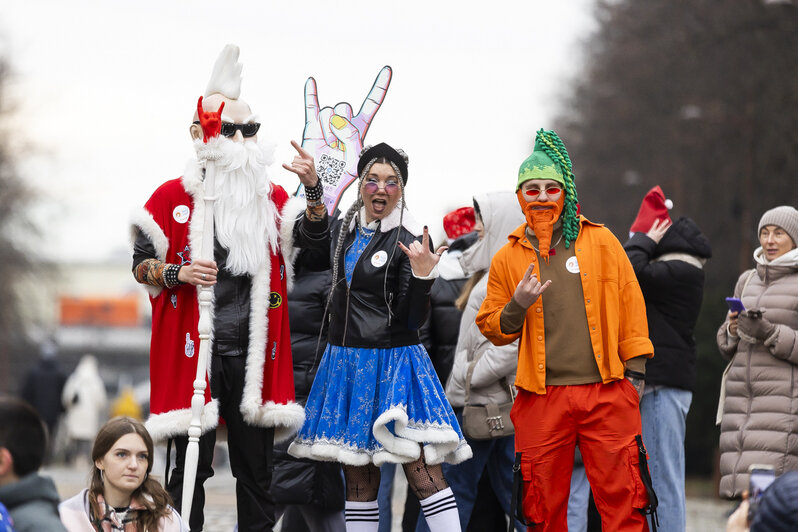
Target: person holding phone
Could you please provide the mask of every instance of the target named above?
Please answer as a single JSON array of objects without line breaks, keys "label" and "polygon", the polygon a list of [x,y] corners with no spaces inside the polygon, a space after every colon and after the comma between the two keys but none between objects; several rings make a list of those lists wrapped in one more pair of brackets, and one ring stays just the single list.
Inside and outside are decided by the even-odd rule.
[{"label": "person holding phone", "polygon": [[736,284],[733,296],[740,300],[745,310],[741,311],[730,310],[717,333],[717,341],[721,354],[730,361],[726,373],[720,407],[720,496],[727,498],[738,498],[749,489],[749,467],[753,464],[773,465],[776,475],[798,468],[798,349],[798,213],[792,206],[779,206],[765,212],[758,224],[759,246],[754,253],[755,268],[743,272]]}]

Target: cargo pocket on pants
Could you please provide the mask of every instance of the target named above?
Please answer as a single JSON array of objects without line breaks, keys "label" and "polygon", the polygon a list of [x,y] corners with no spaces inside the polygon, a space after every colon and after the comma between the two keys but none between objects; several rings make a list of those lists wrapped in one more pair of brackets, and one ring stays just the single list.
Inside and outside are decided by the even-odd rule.
[{"label": "cargo pocket on pants", "polygon": [[539,482],[535,482],[534,465],[531,460],[522,457],[521,464],[521,471],[523,483],[523,497],[522,506],[527,526],[533,526],[544,522],[541,500]]},{"label": "cargo pocket on pants", "polygon": [[632,507],[639,510],[644,511],[648,506],[648,496],[646,488],[641,476],[639,451],[637,443],[633,442],[626,447],[628,465],[630,478],[632,479],[634,489],[634,493],[632,499]]}]

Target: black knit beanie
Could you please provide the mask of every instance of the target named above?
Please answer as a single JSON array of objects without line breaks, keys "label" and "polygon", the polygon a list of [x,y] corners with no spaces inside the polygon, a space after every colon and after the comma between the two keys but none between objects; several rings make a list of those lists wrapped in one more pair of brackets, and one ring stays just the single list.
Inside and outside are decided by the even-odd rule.
[{"label": "black knit beanie", "polygon": [[759,505],[750,528],[750,532],[795,532],[798,528],[798,471],[792,471],[784,474],[777,478],[766,490],[762,495]]}]

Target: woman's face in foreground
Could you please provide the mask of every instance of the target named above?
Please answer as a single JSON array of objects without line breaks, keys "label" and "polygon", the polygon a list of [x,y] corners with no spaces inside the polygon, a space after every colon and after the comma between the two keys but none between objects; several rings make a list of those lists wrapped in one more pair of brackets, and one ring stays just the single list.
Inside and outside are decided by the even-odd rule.
[{"label": "woman's face in foreground", "polygon": [[[115,499],[128,497],[144,482],[150,459],[146,444],[142,438],[137,433],[128,433],[118,439],[107,453],[95,463],[96,467],[102,471],[104,488],[106,499]],[[109,497],[109,493],[118,497]]]}]

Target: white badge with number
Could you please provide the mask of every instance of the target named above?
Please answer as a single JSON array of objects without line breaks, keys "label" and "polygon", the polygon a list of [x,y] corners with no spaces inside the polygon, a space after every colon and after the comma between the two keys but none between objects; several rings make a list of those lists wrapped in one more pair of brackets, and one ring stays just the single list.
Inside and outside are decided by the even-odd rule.
[{"label": "white badge with number", "polygon": [[182,224],[187,222],[189,217],[190,211],[188,206],[184,205],[179,205],[173,209],[173,217],[177,222]]},{"label": "white badge with number", "polygon": [[574,256],[568,259],[565,264],[567,271],[574,274],[579,273],[580,270],[577,258]]},{"label": "white badge with number", "polygon": [[381,250],[374,254],[371,258],[371,263],[374,267],[379,268],[383,266],[387,261],[387,251]]}]

